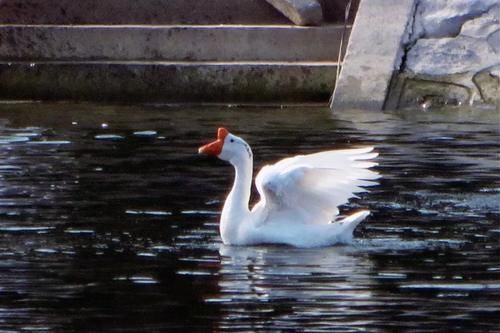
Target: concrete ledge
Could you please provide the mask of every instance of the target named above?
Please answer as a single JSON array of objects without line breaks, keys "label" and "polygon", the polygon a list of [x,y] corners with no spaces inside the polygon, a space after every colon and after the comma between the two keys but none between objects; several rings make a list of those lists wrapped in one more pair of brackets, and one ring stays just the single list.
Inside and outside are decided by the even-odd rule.
[{"label": "concrete ledge", "polygon": [[362,0],[359,7],[357,16],[353,27],[342,70],[334,94],[332,109],[335,111],[352,108],[381,110],[384,106],[391,79],[394,73],[399,70],[403,56],[403,47],[411,26],[415,9],[415,0]]},{"label": "concrete ledge", "polygon": [[333,86],[336,69],[335,63],[204,63],[180,62],[174,63],[152,62],[15,62],[0,64],[0,99],[99,101],[130,102],[163,102],[167,103],[188,102],[271,102],[276,103],[299,102],[326,102]]},{"label": "concrete ledge", "polygon": [[121,60],[216,61],[247,61],[329,61],[336,60],[342,28],[339,24],[319,27],[271,26],[100,26],[0,25],[0,60]]},{"label": "concrete ledge", "polygon": [[264,0],[135,0],[0,0],[0,23],[9,24],[286,24],[290,22]]}]

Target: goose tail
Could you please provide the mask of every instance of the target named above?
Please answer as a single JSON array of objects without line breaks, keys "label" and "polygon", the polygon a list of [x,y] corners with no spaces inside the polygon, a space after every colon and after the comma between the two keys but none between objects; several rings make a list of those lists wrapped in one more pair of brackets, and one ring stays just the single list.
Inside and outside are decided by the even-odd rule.
[{"label": "goose tail", "polygon": [[341,243],[348,243],[352,242],[354,229],[367,217],[370,215],[370,211],[366,210],[362,210],[349,215],[344,218],[333,223],[335,225],[337,225],[340,230],[337,235],[338,239],[336,240]]}]

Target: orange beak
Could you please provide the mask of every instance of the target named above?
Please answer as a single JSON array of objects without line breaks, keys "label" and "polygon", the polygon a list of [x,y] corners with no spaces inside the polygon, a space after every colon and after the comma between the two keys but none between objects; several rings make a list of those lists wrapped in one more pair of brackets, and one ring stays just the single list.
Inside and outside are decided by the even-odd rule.
[{"label": "orange beak", "polygon": [[217,134],[217,140],[214,141],[208,144],[202,146],[198,149],[199,154],[204,154],[218,156],[222,151],[222,150],[224,143],[225,138],[229,133],[227,129],[223,128],[219,128]]}]

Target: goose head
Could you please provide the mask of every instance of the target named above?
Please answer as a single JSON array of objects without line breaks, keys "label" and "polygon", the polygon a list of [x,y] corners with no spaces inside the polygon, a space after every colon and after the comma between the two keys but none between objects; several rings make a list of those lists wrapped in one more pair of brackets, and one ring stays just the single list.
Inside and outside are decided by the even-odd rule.
[{"label": "goose head", "polygon": [[234,164],[240,161],[252,160],[252,152],[249,145],[241,138],[231,133],[226,128],[219,128],[217,134],[217,139],[214,141],[200,147],[198,151],[201,154],[216,156],[220,159]]}]

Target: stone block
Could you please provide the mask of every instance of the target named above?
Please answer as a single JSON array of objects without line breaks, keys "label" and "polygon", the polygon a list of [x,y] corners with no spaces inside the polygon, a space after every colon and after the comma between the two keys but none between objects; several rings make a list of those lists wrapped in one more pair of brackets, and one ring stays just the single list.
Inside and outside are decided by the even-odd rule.
[{"label": "stone block", "polygon": [[481,71],[474,75],[473,80],[479,91],[484,102],[490,104],[494,104],[500,107],[500,65],[497,65]]},{"label": "stone block", "polygon": [[303,26],[312,25],[320,25],[323,21],[323,14],[321,6],[319,2],[315,0],[265,0],[269,3],[295,24]]},{"label": "stone block", "polygon": [[413,35],[415,39],[420,38],[428,38],[451,37],[458,35],[464,22],[479,16],[488,11],[493,6],[498,4],[498,0],[448,0],[444,1],[430,0],[419,0],[418,9],[415,20]]},{"label": "stone block", "polygon": [[478,17],[465,22],[462,26],[460,31],[460,35],[469,37],[474,38],[486,38],[493,33],[500,30],[500,4],[498,4],[489,9],[486,13]]},{"label": "stone block", "polygon": [[486,67],[490,67],[500,62],[500,58],[489,45],[485,39],[478,39],[462,36],[454,38],[420,39],[416,43],[407,53],[406,70],[415,75],[451,75],[472,72],[476,72]]}]

